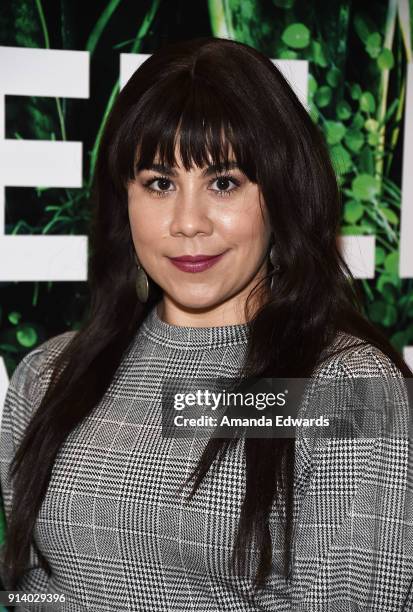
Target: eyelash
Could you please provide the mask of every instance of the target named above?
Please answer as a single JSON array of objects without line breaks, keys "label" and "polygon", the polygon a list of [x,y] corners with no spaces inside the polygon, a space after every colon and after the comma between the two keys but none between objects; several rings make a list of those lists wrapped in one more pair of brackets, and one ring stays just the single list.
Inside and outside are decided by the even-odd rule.
[{"label": "eyelash", "polygon": [[[229,190],[214,190],[219,197],[229,197],[238,189],[240,185],[240,181],[232,175],[228,174],[224,174],[218,176],[209,183],[211,185],[216,181],[220,179],[227,179],[234,183],[235,187]],[[150,187],[151,184],[157,181],[162,180],[170,181],[169,177],[165,176],[154,176],[143,183],[143,187],[152,195],[156,197],[166,197],[169,192],[165,190],[158,191]]]}]

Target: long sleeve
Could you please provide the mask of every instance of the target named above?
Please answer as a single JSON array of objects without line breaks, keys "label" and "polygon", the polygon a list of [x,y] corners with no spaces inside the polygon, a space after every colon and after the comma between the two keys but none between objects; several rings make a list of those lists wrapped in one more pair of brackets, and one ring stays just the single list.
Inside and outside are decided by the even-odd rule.
[{"label": "long sleeve", "polygon": [[[0,445],[0,475],[3,503],[7,525],[11,516],[13,500],[13,491],[9,473],[10,464],[26,429],[34,409],[40,404],[41,396],[39,381],[39,369],[44,357],[44,345],[27,354],[16,368],[10,380],[5,399],[1,426]],[[41,566],[33,543],[30,549],[30,561],[26,572],[19,584],[17,590],[28,592],[47,592],[48,576]],[[1,551],[1,561],[0,570],[4,587],[9,590],[10,588],[6,581],[3,562],[4,546]]]},{"label": "long sleeve", "polygon": [[[370,346],[341,363],[339,376],[358,377],[384,377],[391,380],[396,399],[393,413],[388,412],[378,435],[367,437],[336,437],[324,440],[311,459],[312,465],[308,486],[299,514],[297,538],[295,544],[295,564],[292,585],[293,610],[297,612],[347,612],[360,610],[375,612],[405,612],[413,610],[413,445],[408,431],[411,420],[410,408],[403,375],[381,351]],[[389,427],[388,419],[394,420],[394,427]]]}]

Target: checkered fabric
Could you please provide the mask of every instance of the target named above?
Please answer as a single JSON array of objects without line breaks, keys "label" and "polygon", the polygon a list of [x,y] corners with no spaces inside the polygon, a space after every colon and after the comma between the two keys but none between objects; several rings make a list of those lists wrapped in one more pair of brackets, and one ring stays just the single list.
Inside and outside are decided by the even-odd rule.
[{"label": "checkered fabric", "polygon": [[[338,438],[313,443],[303,438],[296,441],[295,499],[294,516],[297,526],[294,542],[292,575],[287,582],[281,575],[282,527],[275,505],[269,518],[273,549],[273,569],[265,587],[253,595],[254,553],[244,576],[231,573],[228,566],[245,487],[245,460],[243,439],[231,448],[220,465],[214,464],[191,501],[187,502],[188,486],[180,493],[176,491],[196,463],[207,439],[164,438],[161,431],[161,384],[165,377],[236,377],[245,355],[248,340],[247,325],[201,328],[172,326],[160,319],[155,306],[140,328],[105,395],[92,412],[69,436],[59,451],[34,531],[35,542],[53,568],[50,578],[42,571],[33,547],[30,565],[18,588],[24,592],[65,593],[66,602],[61,609],[68,612],[132,610],[146,612],[287,612],[351,612],[360,611],[395,612],[413,610],[413,498],[412,441],[406,437]],[[7,520],[11,512],[13,493],[8,474],[9,465],[32,415],[37,408],[50,380],[50,361],[77,332],[66,332],[43,343],[20,362],[10,381],[4,406],[0,443],[1,484]],[[346,350],[330,358],[313,374],[319,377],[389,377],[402,380],[402,374],[382,352],[366,342],[354,348],[355,336],[339,333],[334,343]],[[408,403],[401,401],[399,407],[402,417],[408,420]],[[38,610],[42,607],[26,605],[19,610]]]}]

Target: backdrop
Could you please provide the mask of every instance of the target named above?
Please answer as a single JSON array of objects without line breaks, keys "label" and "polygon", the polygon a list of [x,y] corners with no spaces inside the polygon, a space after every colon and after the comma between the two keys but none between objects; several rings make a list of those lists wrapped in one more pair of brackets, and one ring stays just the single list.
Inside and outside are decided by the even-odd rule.
[{"label": "backdrop", "polygon": [[[0,402],[2,407],[9,378],[22,356],[50,337],[77,327],[88,302],[87,277],[89,198],[98,145],[105,119],[119,91],[136,68],[148,55],[167,42],[207,35],[229,38],[247,43],[265,53],[281,68],[313,119],[325,133],[342,192],[343,208],[341,245],[346,259],[363,290],[365,315],[382,329],[413,368],[413,239],[413,166],[413,73],[412,52],[413,0],[308,1],[300,0],[175,0],[106,0],[2,0],[0,16]],[[4,516],[0,514],[0,537],[4,537]]]}]

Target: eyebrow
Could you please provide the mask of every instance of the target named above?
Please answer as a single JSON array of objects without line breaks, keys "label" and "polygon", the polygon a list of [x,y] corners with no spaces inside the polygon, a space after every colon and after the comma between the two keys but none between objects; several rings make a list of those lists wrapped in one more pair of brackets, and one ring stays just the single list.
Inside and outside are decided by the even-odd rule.
[{"label": "eyebrow", "polygon": [[[154,163],[147,167],[142,167],[136,166],[136,172],[144,170],[148,170],[152,171],[159,172],[168,176],[172,176],[174,177],[178,176],[178,172],[172,167],[161,164]],[[209,165],[202,173],[203,177],[214,175],[221,169],[228,170],[238,168],[236,169],[240,169],[236,161],[231,161],[226,164],[222,164],[221,167],[214,165]]]}]

